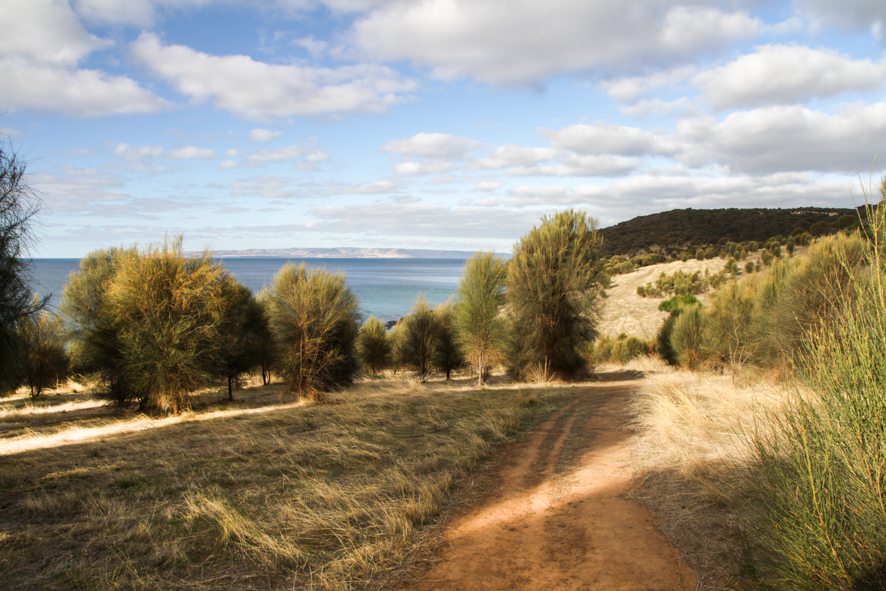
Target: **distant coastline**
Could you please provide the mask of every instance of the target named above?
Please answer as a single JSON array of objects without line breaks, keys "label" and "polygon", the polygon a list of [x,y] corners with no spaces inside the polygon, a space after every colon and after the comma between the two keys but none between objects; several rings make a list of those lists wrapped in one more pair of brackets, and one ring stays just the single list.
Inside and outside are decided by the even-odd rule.
[{"label": "distant coastline", "polygon": [[[210,257],[226,258],[273,257],[282,258],[313,259],[443,259],[466,260],[473,255],[473,251],[415,249],[390,249],[340,247],[336,248],[287,248],[265,249],[221,250],[210,250]],[[202,252],[194,251],[185,254],[189,256],[197,256]]]}]

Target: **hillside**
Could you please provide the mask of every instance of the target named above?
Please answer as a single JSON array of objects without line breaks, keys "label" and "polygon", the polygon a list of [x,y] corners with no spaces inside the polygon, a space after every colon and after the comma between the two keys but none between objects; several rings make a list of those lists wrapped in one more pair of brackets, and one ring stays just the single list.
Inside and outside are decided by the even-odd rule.
[{"label": "hillside", "polygon": [[858,217],[856,209],[803,207],[787,209],[742,208],[717,209],[678,209],[634,218],[601,230],[605,240],[604,247],[608,255],[630,255],[657,247],[670,250],[729,242],[765,241],[776,236],[787,236],[797,233],[807,232],[813,236],[831,234],[857,223]]}]

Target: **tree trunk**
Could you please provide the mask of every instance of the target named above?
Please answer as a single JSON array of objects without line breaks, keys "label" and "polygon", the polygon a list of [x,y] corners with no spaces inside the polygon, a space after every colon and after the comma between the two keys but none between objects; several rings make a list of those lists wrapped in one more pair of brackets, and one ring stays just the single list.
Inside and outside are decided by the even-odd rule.
[{"label": "tree trunk", "polygon": [[227,381],[228,398],[229,402],[233,402],[233,386],[234,376],[228,374]]}]

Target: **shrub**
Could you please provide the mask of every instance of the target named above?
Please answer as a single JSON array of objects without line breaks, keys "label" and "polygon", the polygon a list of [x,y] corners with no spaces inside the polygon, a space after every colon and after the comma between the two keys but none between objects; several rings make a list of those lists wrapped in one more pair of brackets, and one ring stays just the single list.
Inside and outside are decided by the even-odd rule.
[{"label": "shrub", "polygon": [[392,348],[384,323],[374,316],[370,316],[361,326],[357,339],[357,350],[362,363],[372,374],[379,374],[391,364]]},{"label": "shrub", "polygon": [[447,380],[451,380],[451,372],[465,365],[465,359],[456,337],[454,325],[454,305],[449,301],[437,307],[434,311],[436,332],[434,340],[434,349],[432,357],[433,363],[437,370],[445,374]]},{"label": "shrub", "polygon": [[357,300],[345,283],[344,276],[317,269],[309,269],[304,265],[287,264],[277,273],[268,297],[269,323],[279,350],[279,363],[292,391],[297,395],[322,400],[325,392],[342,388],[352,384],[359,366],[356,354],[356,340],[358,332]]},{"label": "shrub", "polygon": [[497,361],[504,347],[506,336],[506,327],[502,312],[505,301],[505,291],[507,279],[507,265],[490,253],[480,253],[467,260],[458,295],[459,302],[455,309],[453,321],[458,342],[470,362],[478,373],[478,384],[482,385],[490,365]]},{"label": "shrub", "polygon": [[595,342],[590,355],[592,363],[626,363],[632,359],[646,354],[651,350],[651,345],[645,341],[635,337],[622,334],[615,338],[607,337],[602,337]]},{"label": "shrub", "polygon": [[403,321],[398,345],[399,352],[398,356],[404,365],[412,367],[418,374],[422,382],[430,377],[437,333],[437,324],[435,315],[428,305],[424,296],[419,296],[410,314]]},{"label": "shrub", "polygon": [[241,374],[248,372],[260,365],[270,338],[270,332],[264,312],[250,290],[230,276],[225,276],[221,296],[221,326],[219,330],[220,341],[219,346],[218,371],[226,381],[229,400],[233,401],[233,388]]},{"label": "shrub", "polygon": [[680,364],[691,369],[697,368],[703,358],[702,351],[702,310],[700,305],[690,305],[682,309],[674,323],[670,341],[674,351]]},{"label": "shrub", "polygon": [[[18,333],[22,348],[23,374],[24,382],[30,389],[31,397],[38,397],[44,388],[52,386],[67,376],[68,366],[68,358],[66,352],[63,325],[61,318],[50,312],[44,310],[38,313],[25,316],[18,323]],[[35,305],[39,305],[42,300],[35,298]]]},{"label": "shrub", "polygon": [[140,254],[132,250],[122,253],[107,293],[113,320],[118,332],[123,372],[127,386],[131,385],[143,397],[142,406],[147,410],[165,413],[178,413],[190,408],[190,392],[208,384],[217,366],[220,350],[220,330],[223,319],[223,293],[225,276],[223,270],[206,257],[187,259],[182,255],[181,238]]},{"label": "shrub", "polygon": [[748,484],[754,501],[749,507],[750,540],[761,584],[777,589],[809,589],[870,590],[886,588],[886,513],[884,509],[884,434],[886,430],[886,307],[886,209],[881,205],[878,212],[868,211],[873,221],[871,233],[863,244],[864,265],[859,267],[850,243],[842,241],[832,244],[837,261],[849,275],[847,287],[829,308],[827,320],[805,331],[797,361],[800,375],[816,394],[813,398],[797,400],[790,411],[779,418],[780,433],[768,437],[757,434],[754,439],[761,475]]},{"label": "shrub", "polygon": [[746,282],[741,285],[731,283],[714,293],[703,319],[703,346],[707,354],[713,356],[721,363],[728,363],[733,370],[747,362],[752,356],[755,339],[753,320],[754,304],[750,290],[746,289]]},{"label": "shrub", "polygon": [[520,240],[509,263],[507,299],[512,316],[513,338],[510,363],[515,374],[536,373],[543,381],[555,376],[567,377],[579,374],[587,368],[583,353],[596,335],[596,320],[604,281],[600,256],[602,242],[594,220],[583,213],[570,210],[545,219]]},{"label": "shrub", "polygon": [[693,295],[677,295],[669,299],[661,302],[658,307],[659,311],[671,312],[693,304],[700,304],[699,300]]}]

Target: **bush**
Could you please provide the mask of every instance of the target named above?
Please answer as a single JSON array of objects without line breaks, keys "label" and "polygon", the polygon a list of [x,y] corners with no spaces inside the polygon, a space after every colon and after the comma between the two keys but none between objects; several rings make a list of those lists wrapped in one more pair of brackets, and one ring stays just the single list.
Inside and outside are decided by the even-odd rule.
[{"label": "bush", "polygon": [[392,348],[384,323],[374,316],[370,316],[361,327],[357,339],[357,350],[362,363],[372,374],[379,374],[391,364]]},{"label": "bush", "polygon": [[583,354],[596,335],[596,322],[604,278],[600,256],[602,242],[594,220],[583,213],[569,210],[545,219],[518,242],[508,266],[508,303],[512,317],[513,337],[511,353],[512,371],[518,375],[534,374],[544,381],[556,376],[563,377],[575,376],[586,370],[586,361]]},{"label": "bush", "polygon": [[490,253],[481,253],[474,256],[467,261],[458,294],[459,303],[456,307],[453,320],[457,339],[459,344],[478,375],[478,384],[482,385],[490,366],[498,360],[505,344],[506,334],[506,327],[502,312],[505,301],[505,291],[507,279],[507,265]]},{"label": "bush", "polygon": [[691,369],[697,368],[703,358],[702,351],[702,309],[700,305],[690,305],[682,309],[674,323],[670,341],[674,351],[680,364]]},{"label": "bush", "polygon": [[262,308],[250,290],[230,276],[225,276],[221,297],[221,318],[218,373],[226,380],[229,401],[233,401],[233,389],[241,375],[260,365],[270,338],[270,333],[266,317]]},{"label": "bush", "polygon": [[734,370],[751,359],[756,337],[754,333],[754,304],[751,290],[746,288],[747,281],[740,285],[731,283],[714,293],[703,319],[703,346],[707,354],[715,358],[720,363],[726,363]]},{"label": "bush", "polygon": [[886,348],[886,209],[881,205],[878,212],[868,211],[873,220],[871,233],[863,244],[864,265],[859,266],[852,244],[844,240],[831,244],[836,260],[848,274],[848,286],[828,308],[827,320],[805,331],[796,361],[800,375],[816,394],[810,399],[800,399],[779,421],[780,432],[768,437],[757,434],[754,440],[761,476],[749,483],[754,504],[749,506],[750,541],[761,584],[772,589],[806,589],[871,590],[886,588],[886,537],[884,505],[884,434],[886,430]]},{"label": "bush", "polygon": [[456,337],[454,325],[454,307],[451,302],[447,302],[437,307],[434,311],[436,332],[434,342],[434,349],[432,357],[433,363],[437,370],[445,374],[447,381],[451,379],[451,372],[465,365],[465,359]]},{"label": "bush", "polygon": [[595,342],[590,355],[592,363],[619,363],[623,364],[637,357],[647,354],[652,348],[650,343],[632,336],[622,334],[615,338],[603,337]]},{"label": "bush", "polygon": [[224,271],[206,257],[187,259],[183,256],[180,239],[140,254],[132,250],[122,253],[107,293],[122,355],[122,368],[126,383],[143,396],[142,405],[147,410],[165,413],[178,413],[190,408],[190,393],[210,382],[218,363],[224,314],[223,293],[225,278]]},{"label": "bush", "polygon": [[352,384],[359,366],[356,351],[358,328],[357,300],[345,283],[344,276],[317,269],[309,269],[304,265],[287,264],[277,273],[268,297],[269,324],[279,350],[279,363],[292,391],[297,395],[322,400],[325,392],[342,388]]},{"label": "bush", "polygon": [[[43,389],[55,385],[67,376],[68,368],[68,358],[66,353],[63,323],[57,315],[44,310],[36,314],[29,315],[21,319],[18,325],[18,333],[23,353],[22,360],[24,382],[30,388],[31,397],[39,397]],[[42,300],[35,298],[37,305]]]},{"label": "bush", "polygon": [[410,314],[403,320],[398,342],[398,357],[404,365],[411,367],[416,371],[422,381],[426,381],[430,376],[438,329],[435,315],[428,305],[424,296],[419,296]]}]

